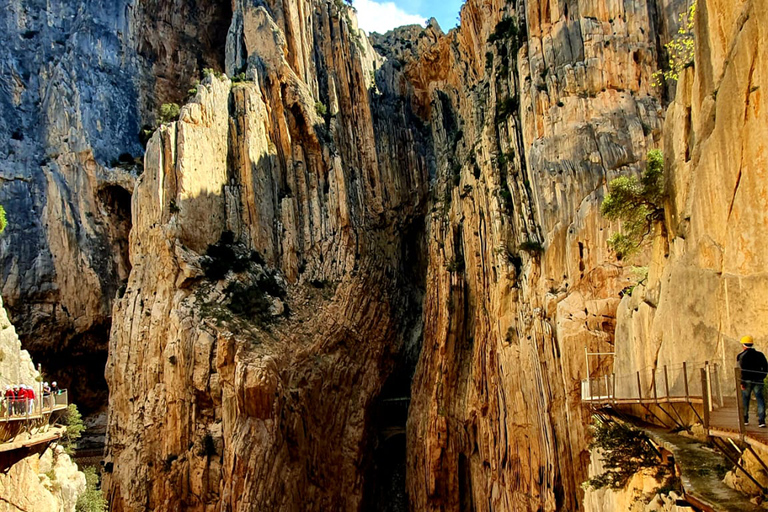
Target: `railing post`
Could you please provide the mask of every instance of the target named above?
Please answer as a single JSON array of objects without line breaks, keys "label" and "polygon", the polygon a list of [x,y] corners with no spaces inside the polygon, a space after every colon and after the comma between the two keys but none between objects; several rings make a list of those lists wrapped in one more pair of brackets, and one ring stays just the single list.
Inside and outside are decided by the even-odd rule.
[{"label": "railing post", "polygon": [[615,404],[616,402],[616,375],[614,372],[612,375],[612,392],[611,394],[613,403]]},{"label": "railing post", "polygon": [[604,378],[605,384],[605,393],[606,399],[610,398],[609,375],[608,377],[608,374],[605,374]]},{"label": "railing post", "polygon": [[653,371],[652,381],[653,387],[653,392],[654,402],[658,403],[657,386],[657,382],[656,376],[657,378],[657,373],[655,369]]},{"label": "railing post", "polygon": [[589,366],[589,355],[587,346],[585,344],[585,354],[586,372],[587,386],[588,394],[590,398],[590,401],[592,401],[593,395],[592,393],[591,378]]},{"label": "railing post", "polygon": [[668,383],[668,369],[667,365],[664,365],[665,388],[667,402],[670,402],[669,381]]},{"label": "railing post", "polygon": [[707,383],[707,372],[703,367],[700,371],[702,386],[702,395],[703,415],[704,427],[709,435],[710,422],[710,418],[709,401]]},{"label": "railing post", "polygon": [[636,372],[637,379],[638,397],[638,403],[642,403],[642,388],[641,386],[640,371]]},{"label": "railing post", "polygon": [[[743,393],[741,389],[741,369],[737,366],[735,370],[736,402],[737,402],[739,431],[742,437],[745,432],[744,418],[746,411],[744,410],[743,397]],[[749,405],[747,402],[747,408]]]},{"label": "railing post", "polygon": [[684,382],[685,394],[686,402],[690,401],[689,400],[689,390],[688,377],[687,366],[687,362],[683,362],[683,370]]},{"label": "railing post", "polygon": [[724,407],[724,401],[722,391],[722,378],[720,377],[719,366],[717,363],[715,363],[716,381],[718,399],[718,403],[719,407]]}]

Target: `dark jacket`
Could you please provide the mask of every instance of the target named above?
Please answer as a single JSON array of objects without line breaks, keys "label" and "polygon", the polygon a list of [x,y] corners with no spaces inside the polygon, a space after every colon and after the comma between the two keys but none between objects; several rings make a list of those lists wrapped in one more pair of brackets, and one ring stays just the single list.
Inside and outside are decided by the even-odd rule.
[{"label": "dark jacket", "polygon": [[741,369],[741,376],[742,383],[749,382],[762,383],[768,372],[768,361],[763,353],[751,348],[743,351],[737,356],[737,360]]}]

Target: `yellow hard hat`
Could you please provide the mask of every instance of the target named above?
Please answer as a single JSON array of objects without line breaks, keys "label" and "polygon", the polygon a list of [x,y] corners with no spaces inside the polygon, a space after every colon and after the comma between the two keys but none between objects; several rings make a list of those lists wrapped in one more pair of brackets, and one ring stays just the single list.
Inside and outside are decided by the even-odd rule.
[{"label": "yellow hard hat", "polygon": [[741,344],[746,345],[752,345],[754,342],[752,336],[748,335],[741,337]]}]

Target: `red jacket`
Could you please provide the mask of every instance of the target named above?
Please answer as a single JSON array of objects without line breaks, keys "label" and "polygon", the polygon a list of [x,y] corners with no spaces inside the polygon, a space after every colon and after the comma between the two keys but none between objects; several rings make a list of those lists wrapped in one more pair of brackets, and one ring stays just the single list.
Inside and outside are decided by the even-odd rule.
[{"label": "red jacket", "polygon": [[11,399],[15,398],[15,395],[12,389],[9,389],[5,391],[5,397]]},{"label": "red jacket", "polygon": [[35,394],[33,389],[29,388],[26,391],[26,398],[34,400],[35,398]]}]

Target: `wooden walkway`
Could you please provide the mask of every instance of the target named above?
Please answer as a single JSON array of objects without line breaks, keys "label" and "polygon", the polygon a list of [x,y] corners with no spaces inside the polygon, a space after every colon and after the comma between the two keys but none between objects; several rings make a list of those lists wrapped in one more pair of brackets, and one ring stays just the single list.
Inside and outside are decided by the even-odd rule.
[{"label": "wooden walkway", "polygon": [[[18,412],[14,412],[14,407],[9,403],[8,399],[1,400],[0,411],[0,423],[5,423],[43,419],[48,417],[54,412],[67,409],[68,405],[68,391],[65,389],[54,395],[44,396],[42,400],[36,399],[33,410],[22,413]],[[26,408],[26,404],[14,404],[23,409]]]}]

